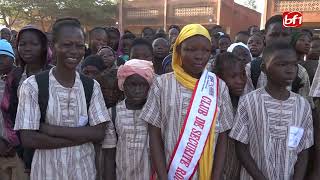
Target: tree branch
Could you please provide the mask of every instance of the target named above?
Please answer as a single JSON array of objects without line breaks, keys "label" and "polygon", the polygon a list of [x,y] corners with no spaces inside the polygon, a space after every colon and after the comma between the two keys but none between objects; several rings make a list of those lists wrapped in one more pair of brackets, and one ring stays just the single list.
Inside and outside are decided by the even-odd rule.
[{"label": "tree branch", "polygon": [[17,19],[20,13],[20,11],[17,11],[17,12],[12,21],[9,25],[9,27],[13,26]]},{"label": "tree branch", "polygon": [[8,27],[9,23],[7,21],[7,17],[5,12],[3,8],[1,8],[0,12],[1,10],[1,20],[2,18],[4,22],[7,27]]}]

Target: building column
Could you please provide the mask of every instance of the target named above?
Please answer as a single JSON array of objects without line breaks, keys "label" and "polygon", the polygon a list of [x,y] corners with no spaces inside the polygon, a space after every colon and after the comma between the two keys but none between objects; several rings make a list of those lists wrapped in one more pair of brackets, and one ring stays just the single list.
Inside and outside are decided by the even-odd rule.
[{"label": "building column", "polygon": [[221,2],[222,4],[221,0],[218,0],[217,3],[217,17],[216,21],[217,25],[220,25],[220,21],[221,11]]},{"label": "building column", "polygon": [[121,35],[122,35],[124,31],[123,30],[123,0],[118,0],[120,1],[119,4],[119,30]]},{"label": "building column", "polygon": [[164,27],[163,28],[166,33],[167,29],[167,0],[164,0],[164,17],[163,15],[164,19]]},{"label": "building column", "polygon": [[265,28],[265,24],[267,20],[268,8],[268,0],[264,0],[264,5],[265,3],[264,8],[264,10],[262,16],[261,14],[261,18],[260,29],[264,29]]}]

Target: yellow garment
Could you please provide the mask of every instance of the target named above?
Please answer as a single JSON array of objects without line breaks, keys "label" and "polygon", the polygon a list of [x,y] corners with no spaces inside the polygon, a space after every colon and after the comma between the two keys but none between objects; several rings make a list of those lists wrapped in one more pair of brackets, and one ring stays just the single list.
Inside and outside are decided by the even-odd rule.
[{"label": "yellow garment", "polygon": [[185,72],[182,68],[182,60],[180,54],[176,51],[177,47],[178,46],[185,40],[193,36],[197,35],[201,35],[207,38],[211,41],[211,38],[207,29],[202,26],[199,24],[189,24],[184,27],[181,31],[175,42],[173,49],[172,63],[172,67],[176,78],[178,82],[179,82],[188,89],[193,90],[198,79],[194,78]]},{"label": "yellow garment", "polygon": [[[199,24],[191,24],[184,27],[177,38],[173,48],[172,66],[176,79],[180,83],[185,87],[191,90],[195,90],[194,89],[198,80],[198,79],[194,78],[185,72],[182,67],[182,60],[180,54],[177,53],[176,48],[178,46],[186,39],[196,35],[201,35],[205,37],[211,41],[211,38],[207,29]],[[214,119],[210,133],[199,162],[199,180],[207,180],[211,179],[212,169],[213,167],[214,151],[215,133],[216,117],[213,117]]]},{"label": "yellow garment", "polygon": [[203,151],[203,153],[200,159],[199,166],[199,171],[200,171],[199,175],[199,179],[202,180],[207,180],[211,179],[212,169],[213,168],[214,152],[215,133],[216,123],[217,119],[217,115],[216,115],[212,124],[210,133]]}]

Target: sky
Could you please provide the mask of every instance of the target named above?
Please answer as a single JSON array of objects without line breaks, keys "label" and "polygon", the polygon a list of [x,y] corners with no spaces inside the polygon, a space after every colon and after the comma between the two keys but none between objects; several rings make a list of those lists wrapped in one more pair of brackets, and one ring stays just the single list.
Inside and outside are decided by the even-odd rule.
[{"label": "sky", "polygon": [[[264,5],[265,1],[263,0],[256,0],[257,10],[258,12],[263,13],[264,11]],[[241,4],[243,4],[248,0],[234,0],[234,2]]]}]

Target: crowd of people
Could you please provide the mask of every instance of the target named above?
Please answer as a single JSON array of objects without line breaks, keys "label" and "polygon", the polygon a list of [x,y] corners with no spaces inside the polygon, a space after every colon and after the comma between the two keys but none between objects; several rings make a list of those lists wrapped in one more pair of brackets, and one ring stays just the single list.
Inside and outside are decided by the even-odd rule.
[{"label": "crowd of people", "polygon": [[72,18],[60,18],[53,24],[51,32],[44,32],[30,24],[17,32],[4,27],[1,31],[0,50],[0,109],[0,180],[104,180],[108,179],[129,180],[168,179],[221,180],[315,180],[320,178],[320,138],[319,134],[320,126],[320,38],[313,35],[312,31],[305,29],[295,29],[282,27],[282,15],[275,15],[266,22],[264,30],[254,25],[243,31],[238,32],[233,40],[219,24],[207,29],[199,24],[191,24],[181,27],[174,25],[170,26],[167,33],[162,29],[157,30],[147,27],[142,30],[141,38],[129,31],[121,32],[115,27],[96,27],[85,33],[78,19]]}]

